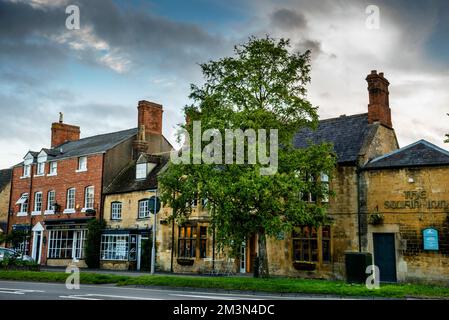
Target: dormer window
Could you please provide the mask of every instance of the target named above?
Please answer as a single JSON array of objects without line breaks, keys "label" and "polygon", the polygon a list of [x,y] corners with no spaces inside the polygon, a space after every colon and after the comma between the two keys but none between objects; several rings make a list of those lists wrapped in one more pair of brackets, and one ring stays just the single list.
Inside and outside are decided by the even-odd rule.
[{"label": "dormer window", "polygon": [[147,175],[147,163],[136,164],[136,179],[146,179]]}]

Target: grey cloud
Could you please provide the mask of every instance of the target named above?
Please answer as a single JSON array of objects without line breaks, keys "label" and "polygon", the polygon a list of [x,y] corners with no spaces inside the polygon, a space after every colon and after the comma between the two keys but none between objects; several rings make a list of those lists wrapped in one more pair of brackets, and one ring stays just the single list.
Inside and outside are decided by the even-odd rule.
[{"label": "grey cloud", "polygon": [[283,8],[284,9],[279,9],[272,13],[271,18],[272,24],[277,27],[283,30],[290,30],[305,29],[307,26],[307,21],[305,16],[301,13],[299,13],[294,10]]}]

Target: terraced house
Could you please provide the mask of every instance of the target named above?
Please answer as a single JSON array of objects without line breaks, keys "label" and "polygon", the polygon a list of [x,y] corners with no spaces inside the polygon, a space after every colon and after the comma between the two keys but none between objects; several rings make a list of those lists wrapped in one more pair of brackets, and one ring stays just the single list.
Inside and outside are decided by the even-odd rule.
[{"label": "terraced house", "polygon": [[[101,219],[103,214],[103,192],[133,158],[133,147],[138,137],[136,128],[80,139],[80,127],[65,124],[61,114],[59,122],[52,124],[51,135],[51,148],[43,148],[39,151],[30,151],[24,156],[24,161],[13,168],[9,223],[9,230],[25,230],[31,233],[30,238],[22,243],[20,250],[32,256],[37,262],[51,266],[65,266],[74,260],[84,267],[84,253],[87,222],[91,219]],[[140,101],[138,108],[138,120],[140,126],[149,128],[148,138],[154,136],[154,131],[161,122],[155,126],[154,118],[162,118],[162,107],[153,105],[145,101]],[[153,144],[169,144],[163,137],[151,140]]]}]

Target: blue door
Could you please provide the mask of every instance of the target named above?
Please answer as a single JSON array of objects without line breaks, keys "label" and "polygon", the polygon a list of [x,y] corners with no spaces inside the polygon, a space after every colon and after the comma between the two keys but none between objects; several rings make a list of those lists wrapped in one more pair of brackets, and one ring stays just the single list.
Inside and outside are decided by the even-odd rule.
[{"label": "blue door", "polygon": [[374,253],[374,261],[375,265],[379,268],[380,278],[381,282],[397,282],[396,273],[396,263],[395,242],[395,238],[394,233],[373,233]]}]

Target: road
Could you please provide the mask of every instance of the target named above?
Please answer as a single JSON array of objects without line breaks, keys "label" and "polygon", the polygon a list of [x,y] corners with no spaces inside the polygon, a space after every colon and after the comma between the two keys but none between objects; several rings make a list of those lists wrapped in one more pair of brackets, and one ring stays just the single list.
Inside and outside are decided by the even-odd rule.
[{"label": "road", "polygon": [[0,281],[0,300],[201,300],[205,301],[209,300],[288,300],[295,299],[297,300],[336,299],[340,300],[340,298],[309,296],[284,296],[264,294],[256,295],[249,294],[231,293],[208,292],[207,290],[200,291],[151,288],[119,287],[112,285],[85,285],[81,284],[79,290],[68,290],[64,284],[10,281]]}]

